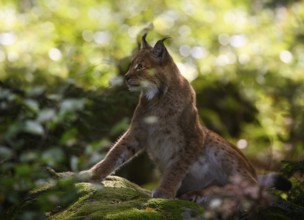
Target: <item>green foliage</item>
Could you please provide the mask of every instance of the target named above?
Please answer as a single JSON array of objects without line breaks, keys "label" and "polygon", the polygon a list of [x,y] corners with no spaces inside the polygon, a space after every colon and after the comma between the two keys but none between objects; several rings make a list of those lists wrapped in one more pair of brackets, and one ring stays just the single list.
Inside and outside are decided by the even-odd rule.
[{"label": "green foliage", "polygon": [[282,162],[283,166],[282,167],[282,171],[285,175],[290,177],[291,176],[295,174],[295,173],[299,173],[299,175],[303,175],[304,173],[304,160],[302,161],[284,161]]},{"label": "green foliage", "polygon": [[302,177],[303,177],[304,171],[304,160],[300,161],[283,161],[282,166],[282,171],[286,176],[291,177],[292,177],[292,184],[293,186],[291,191],[286,196],[288,200],[300,206],[304,206],[304,196],[303,198],[304,192],[304,181]]},{"label": "green foliage", "polygon": [[[30,190],[44,183],[57,181],[47,175],[44,168],[50,166],[59,171],[71,170],[76,171],[87,168],[102,158],[110,145],[127,127],[137,100],[137,94],[130,94],[123,85],[123,75],[127,69],[131,54],[138,46],[138,39],[145,31],[150,30],[147,40],[154,42],[160,37],[171,36],[171,40],[167,41],[168,48],[185,77],[191,81],[197,92],[198,111],[205,124],[235,143],[249,155],[267,168],[271,168],[270,161],[275,169],[281,160],[303,161],[304,135],[304,91],[304,42],[304,6],[303,1],[270,1],[200,0],[178,1],[171,0],[161,1],[119,0],[115,1],[79,0],[53,1],[44,0],[0,1],[0,187],[0,211],[1,215],[13,206],[18,206]],[[45,198],[35,209],[26,207],[20,215],[23,219],[42,215],[49,200]],[[137,169],[147,167],[143,174],[151,173],[151,166],[133,166]],[[285,169],[292,173],[293,168],[286,164]],[[56,206],[60,202],[54,199],[52,205]],[[146,161],[145,157],[138,161]]]}]

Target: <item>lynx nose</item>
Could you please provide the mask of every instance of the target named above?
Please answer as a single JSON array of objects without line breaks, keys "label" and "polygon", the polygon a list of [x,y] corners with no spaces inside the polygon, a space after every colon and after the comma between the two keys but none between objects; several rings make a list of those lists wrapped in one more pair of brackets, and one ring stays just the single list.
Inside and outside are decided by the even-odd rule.
[{"label": "lynx nose", "polygon": [[132,80],[131,78],[132,78],[130,74],[129,73],[128,71],[125,75],[125,80],[128,85],[130,85]]},{"label": "lynx nose", "polygon": [[131,78],[129,74],[127,72],[125,75],[125,80],[127,81]]}]

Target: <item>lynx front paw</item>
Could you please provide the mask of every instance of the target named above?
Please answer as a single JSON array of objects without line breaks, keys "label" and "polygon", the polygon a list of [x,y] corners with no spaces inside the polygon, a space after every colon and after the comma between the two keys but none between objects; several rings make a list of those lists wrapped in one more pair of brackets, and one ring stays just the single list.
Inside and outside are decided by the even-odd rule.
[{"label": "lynx front paw", "polygon": [[157,188],[153,190],[152,193],[152,197],[155,198],[173,198],[174,196],[174,194],[162,189],[158,188]]},{"label": "lynx front paw", "polygon": [[92,171],[90,170],[86,170],[84,171],[80,171],[82,172],[78,173],[77,178],[79,181],[84,182],[92,181],[93,177],[94,176]]},{"label": "lynx front paw", "polygon": [[103,181],[104,177],[102,175],[98,174],[92,169],[88,170],[82,171],[79,173],[78,172],[77,178],[79,181],[88,182],[97,183],[101,183]]}]

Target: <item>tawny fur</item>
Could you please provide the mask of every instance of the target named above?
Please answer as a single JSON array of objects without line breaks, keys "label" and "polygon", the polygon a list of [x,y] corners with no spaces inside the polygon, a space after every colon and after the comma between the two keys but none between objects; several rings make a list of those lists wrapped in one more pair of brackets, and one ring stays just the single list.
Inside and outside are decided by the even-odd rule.
[{"label": "tawny fur", "polygon": [[223,186],[230,183],[234,177],[240,178],[249,183],[256,184],[256,173],[253,167],[240,150],[220,136],[201,125],[196,106],[196,99],[194,90],[187,80],[183,77],[164,45],[162,40],[158,41],[153,48],[146,41],[144,36],[142,40],[142,46],[132,61],[126,76],[126,81],[131,92],[141,90],[141,95],[130,125],[125,133],[110,150],[104,159],[91,168],[88,172],[92,173],[92,179],[100,181],[144,150],[148,152],[151,158],[158,167],[162,174],[159,187],[153,191],[152,197],[170,198],[194,191],[202,190],[212,186]]}]

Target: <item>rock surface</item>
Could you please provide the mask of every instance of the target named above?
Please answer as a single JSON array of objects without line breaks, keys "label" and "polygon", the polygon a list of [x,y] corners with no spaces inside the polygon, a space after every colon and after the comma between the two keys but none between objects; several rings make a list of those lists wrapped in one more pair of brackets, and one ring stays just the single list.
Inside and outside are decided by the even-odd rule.
[{"label": "rock surface", "polygon": [[[49,219],[60,220],[66,220],[70,219],[77,220],[109,219],[113,220],[117,219],[149,219],[153,220],[162,219],[166,220],[191,219],[203,219],[204,216],[204,212],[202,207],[192,202],[174,199],[156,199],[150,197],[150,192],[120,177],[114,176],[109,176],[101,184],[85,183],[75,183],[76,193],[73,200],[61,207],[54,208],[51,210],[46,210],[47,216]],[[53,191],[52,186],[46,186],[32,192],[30,202],[28,199],[27,206],[31,203],[36,202],[38,198],[47,192]]]}]

